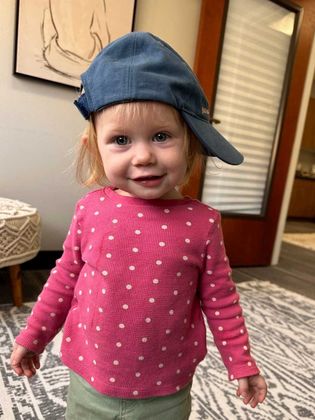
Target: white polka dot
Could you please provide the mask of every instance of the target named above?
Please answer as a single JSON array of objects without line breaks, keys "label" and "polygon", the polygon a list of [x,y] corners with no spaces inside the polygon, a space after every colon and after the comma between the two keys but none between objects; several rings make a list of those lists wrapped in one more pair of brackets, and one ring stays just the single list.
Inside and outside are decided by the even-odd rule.
[{"label": "white polka dot", "polygon": [[135,234],[138,235],[142,234],[141,233],[141,232],[138,228],[136,231],[135,229]]},{"label": "white polka dot", "polygon": [[142,218],[143,217],[143,213],[139,213],[136,215],[140,218]]},{"label": "white polka dot", "polygon": [[160,227],[164,230],[165,230],[169,227],[167,225],[163,225]]},{"label": "white polka dot", "polygon": [[178,352],[178,356],[179,358],[182,357],[183,353],[181,351],[179,354]]},{"label": "white polka dot", "polygon": [[232,380],[234,380],[234,375],[231,375],[230,378]]},{"label": "white polka dot", "polygon": [[151,318],[147,317],[146,319],[145,317],[145,322],[147,323],[151,323],[152,319],[151,321]]},{"label": "white polka dot", "polygon": [[144,356],[139,356],[138,359],[139,361],[143,361],[144,360]]},{"label": "white polka dot", "polygon": [[156,384],[158,386],[160,386],[162,383],[162,381],[157,381]]},{"label": "white polka dot", "polygon": [[100,346],[96,343],[95,342],[94,346],[97,350],[99,347]]},{"label": "white polka dot", "polygon": [[131,284],[127,284],[126,287],[127,290],[131,290],[132,289],[132,285]]},{"label": "white polka dot", "polygon": [[179,369],[177,369],[176,374],[180,374],[181,372],[181,370]]},{"label": "white polka dot", "polygon": [[139,249],[135,247],[131,249],[133,250],[132,251],[135,253],[139,252]]},{"label": "white polka dot", "polygon": [[116,345],[116,347],[120,348],[121,346],[122,348],[122,343],[121,342],[117,342]]},{"label": "white polka dot", "polygon": [[96,360],[93,360],[92,362],[95,366],[97,364]]},{"label": "white polka dot", "polygon": [[120,329],[124,329],[125,327],[126,326],[122,323],[120,323],[119,326]]},{"label": "white polka dot", "polygon": [[46,331],[47,330],[46,326],[43,326],[41,327],[42,331]]},{"label": "white polka dot", "polygon": [[103,276],[107,276],[108,275],[108,271],[104,270],[103,269],[102,274]]},{"label": "white polka dot", "polygon": [[65,300],[63,298],[59,298],[58,301],[59,302],[61,303]]},{"label": "white polka dot", "polygon": [[168,347],[164,346],[160,349],[164,352],[168,349],[166,348]]},{"label": "white polka dot", "polygon": [[189,220],[188,222],[187,220],[186,225],[190,227],[191,225],[192,227],[192,224]]},{"label": "white polka dot", "polygon": [[33,340],[33,344],[37,345],[38,344],[38,340],[34,339],[36,340]]},{"label": "white polka dot", "polygon": [[75,274],[74,273],[70,273],[70,277],[73,278],[75,278]]},{"label": "white polka dot", "polygon": [[106,294],[106,289],[102,288],[102,294]]},{"label": "white polka dot", "polygon": [[214,288],[215,286],[214,282],[213,284],[212,282],[210,285],[211,288]]},{"label": "white polka dot", "polygon": [[188,261],[188,256],[183,256],[183,260],[186,261]]},{"label": "white polka dot", "polygon": [[162,363],[161,362],[158,366],[160,369],[164,367],[164,364]]},{"label": "white polka dot", "polygon": [[132,271],[136,270],[135,269],[135,266],[131,265],[130,267],[129,265],[129,270]]},{"label": "white polka dot", "polygon": [[248,366],[252,366],[252,362],[251,364],[250,360],[247,364]]},{"label": "white polka dot", "polygon": [[89,290],[89,294],[91,295],[92,294],[92,290],[90,288]]},{"label": "white polka dot", "polygon": [[96,330],[99,331],[101,330],[101,327],[100,326],[96,326]]},{"label": "white polka dot", "polygon": [[94,233],[95,231],[95,227],[91,228],[91,233]]},{"label": "white polka dot", "polygon": [[240,331],[241,334],[244,334],[244,330],[242,328]]},{"label": "white polka dot", "polygon": [[169,312],[170,315],[174,315],[174,310],[172,308]]},{"label": "white polka dot", "polygon": [[195,341],[194,344],[194,346],[198,346],[199,342],[198,344],[198,341]]},{"label": "white polka dot", "polygon": [[113,235],[109,235],[108,238],[110,240],[114,240],[114,236]]},{"label": "white polka dot", "polygon": [[171,331],[170,329],[166,329],[165,333],[168,335],[172,332]]},{"label": "white polka dot", "polygon": [[50,314],[51,317],[55,317],[56,315],[57,314],[53,312],[51,313]]},{"label": "white polka dot", "polygon": [[122,304],[122,308],[125,310],[128,310],[129,307],[128,304],[124,304],[123,306]]},{"label": "white polka dot", "polygon": [[112,254],[111,253],[107,253],[106,256],[109,260],[112,256]]},{"label": "white polka dot", "polygon": [[136,390],[134,392],[133,390],[133,395],[136,396],[140,393]]},{"label": "white polka dot", "polygon": [[153,283],[155,284],[159,284],[159,280],[157,279],[153,279]]},{"label": "white polka dot", "polygon": [[176,296],[177,294],[178,296],[178,290],[174,290],[173,294]]},{"label": "white polka dot", "polygon": [[224,340],[222,343],[223,346],[226,346],[227,344],[226,340],[225,342]]},{"label": "white polka dot", "polygon": [[100,201],[104,201],[105,199],[106,198],[102,196],[101,198],[100,196]]},{"label": "white polka dot", "polygon": [[96,216],[97,216],[101,213],[99,211],[95,211],[94,214]]},{"label": "white polka dot", "polygon": [[207,274],[210,275],[214,274],[213,273],[213,271],[211,270],[207,270]]},{"label": "white polka dot", "polygon": [[162,247],[164,247],[166,245],[165,242],[159,242],[159,246]]},{"label": "white polka dot", "polygon": [[84,358],[81,354],[78,359],[80,360],[78,361],[83,361],[84,359]]},{"label": "white polka dot", "polygon": [[69,337],[67,337],[66,339],[66,343],[67,341],[68,343],[71,342],[71,338]]},{"label": "white polka dot", "polygon": [[177,272],[177,275],[176,273],[177,277],[181,277],[182,275],[182,273],[181,272]]},{"label": "white polka dot", "polygon": [[119,202],[116,206],[117,208],[121,208],[122,206],[121,202],[120,204]]},{"label": "white polka dot", "polygon": [[156,265],[162,265],[162,261],[160,260],[156,260]]},{"label": "white polka dot", "polygon": [[248,350],[248,347],[247,346],[243,346],[244,350]]},{"label": "white polka dot", "polygon": [[215,313],[216,316],[219,316],[220,314],[219,310],[218,312],[217,310]]},{"label": "white polka dot", "polygon": [[[103,313],[104,311],[102,307],[99,307],[98,310],[100,313]],[[89,309],[89,308],[88,307],[88,309]],[[88,312],[89,312],[89,311],[88,310]]]},{"label": "white polka dot", "polygon": [[210,218],[209,221],[210,223],[214,223],[214,219],[212,218]]},{"label": "white polka dot", "polygon": [[93,376],[91,378],[91,382],[95,382],[93,381],[95,380]]},{"label": "white polka dot", "polygon": [[140,372],[136,372],[135,375],[136,377],[140,377],[141,375],[141,373]]},{"label": "white polka dot", "polygon": [[230,355],[229,360],[231,363],[233,360],[233,359]]},{"label": "white polka dot", "polygon": [[113,224],[117,224],[118,222],[118,220],[117,219],[113,219],[112,222]]},{"label": "white polka dot", "polygon": [[212,301],[215,302],[217,300],[216,297],[212,297]]},{"label": "white polka dot", "polygon": [[149,298],[149,302],[151,303],[155,303],[155,299],[153,298]]},{"label": "white polka dot", "polygon": [[80,207],[81,211],[82,210],[85,208],[82,204]]},{"label": "white polka dot", "polygon": [[117,380],[113,377],[112,377],[108,380],[112,383],[113,383]]},{"label": "white polka dot", "polygon": [[221,326],[219,326],[218,329],[219,331],[223,331],[224,328]]},{"label": "white polka dot", "polygon": [[190,239],[188,238],[186,238],[185,241],[185,243],[190,243]]},{"label": "white polka dot", "polygon": [[113,365],[118,366],[119,365],[119,361],[118,360],[114,360],[113,363]]}]

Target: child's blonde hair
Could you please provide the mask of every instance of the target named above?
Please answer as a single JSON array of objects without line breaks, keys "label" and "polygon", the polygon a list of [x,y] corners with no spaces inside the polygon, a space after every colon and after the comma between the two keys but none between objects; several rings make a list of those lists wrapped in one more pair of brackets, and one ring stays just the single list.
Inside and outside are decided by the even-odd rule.
[{"label": "child's blonde hair", "polygon": [[[90,117],[88,124],[81,138],[78,155],[76,163],[76,173],[78,181],[82,184],[89,187],[95,185],[103,186],[108,184],[105,174],[102,160],[98,148],[96,131],[95,126],[95,122],[98,117],[103,111],[102,110]],[[184,128],[184,144],[186,156],[187,167],[184,180],[181,186],[186,185],[195,167],[204,161],[204,153],[201,144],[189,128],[177,110],[170,106],[176,119]],[[152,112],[158,109],[153,102],[131,102],[129,103],[114,105],[118,115],[129,115],[133,116],[142,113],[144,107],[149,108]]]}]

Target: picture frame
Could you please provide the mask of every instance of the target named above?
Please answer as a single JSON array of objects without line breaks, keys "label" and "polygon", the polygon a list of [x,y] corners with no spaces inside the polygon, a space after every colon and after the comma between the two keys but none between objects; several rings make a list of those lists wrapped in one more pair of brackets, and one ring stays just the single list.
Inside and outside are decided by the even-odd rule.
[{"label": "picture frame", "polygon": [[27,76],[78,88],[80,87],[80,76],[87,68],[99,51],[112,41],[133,30],[136,5],[136,0],[75,0],[69,0],[65,2],[61,0],[17,0],[15,60],[14,65],[14,74]]}]

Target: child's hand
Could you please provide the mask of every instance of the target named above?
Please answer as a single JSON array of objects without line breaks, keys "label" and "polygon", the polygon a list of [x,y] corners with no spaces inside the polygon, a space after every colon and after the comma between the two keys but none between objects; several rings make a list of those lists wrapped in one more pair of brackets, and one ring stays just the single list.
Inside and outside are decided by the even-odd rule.
[{"label": "child's hand", "polygon": [[243,398],[244,404],[249,404],[254,409],[258,404],[263,402],[266,396],[267,392],[267,385],[263,376],[259,375],[252,376],[238,379],[239,385],[237,391],[237,396]]},{"label": "child's hand", "polygon": [[36,374],[36,369],[40,369],[39,355],[16,343],[15,342],[13,349],[10,360],[12,369],[14,370],[17,375],[21,376],[25,375],[29,378]]}]

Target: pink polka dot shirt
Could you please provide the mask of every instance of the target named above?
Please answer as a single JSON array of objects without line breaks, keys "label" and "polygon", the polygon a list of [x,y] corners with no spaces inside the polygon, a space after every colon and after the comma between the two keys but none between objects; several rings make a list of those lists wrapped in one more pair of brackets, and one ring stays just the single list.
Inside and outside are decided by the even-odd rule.
[{"label": "pink polka dot shirt", "polygon": [[185,386],[192,380],[197,365],[207,355],[206,343],[205,316],[231,380],[260,373],[251,355],[246,328],[223,242],[219,213],[201,202],[187,198],[180,200],[146,200],[118,195],[114,189],[108,187],[90,193],[78,202],[73,220],[64,245],[64,253],[53,270],[28,319],[27,326],[16,339],[17,343],[35,352],[42,352],[47,344],[63,326],[64,331],[61,352],[62,362],[80,375],[96,390],[111,397],[130,398],[143,398],[173,394]]}]

